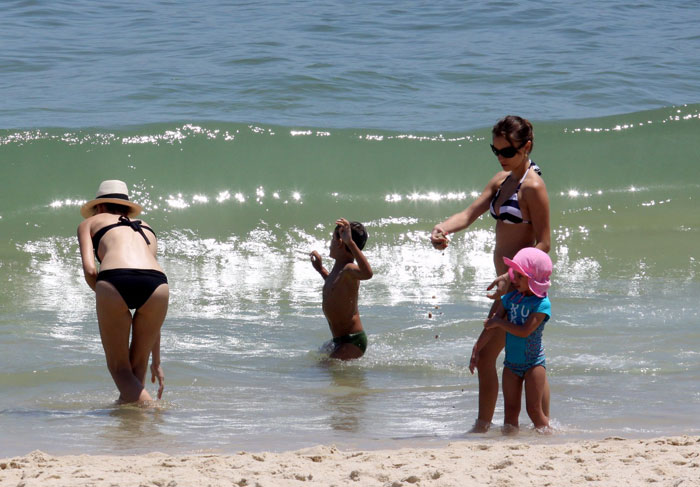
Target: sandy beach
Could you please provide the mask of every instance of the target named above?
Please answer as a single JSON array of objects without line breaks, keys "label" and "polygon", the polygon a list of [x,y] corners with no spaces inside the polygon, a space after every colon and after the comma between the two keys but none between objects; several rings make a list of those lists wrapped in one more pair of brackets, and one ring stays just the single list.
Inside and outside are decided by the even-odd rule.
[{"label": "sandy beach", "polygon": [[135,456],[81,455],[55,456],[38,450],[24,456],[0,460],[0,485],[18,487],[43,486],[147,486],[164,487],[187,486],[344,486],[348,485],[393,487],[408,486],[469,486],[473,485],[506,486],[636,486],[649,485],[684,487],[700,485],[700,437],[682,436],[640,440],[613,437],[595,441],[586,441],[557,444],[534,444],[516,440],[455,442],[441,448],[407,448],[395,450],[360,451],[342,451],[332,446],[321,446],[285,453],[259,453],[170,455],[159,453]]}]

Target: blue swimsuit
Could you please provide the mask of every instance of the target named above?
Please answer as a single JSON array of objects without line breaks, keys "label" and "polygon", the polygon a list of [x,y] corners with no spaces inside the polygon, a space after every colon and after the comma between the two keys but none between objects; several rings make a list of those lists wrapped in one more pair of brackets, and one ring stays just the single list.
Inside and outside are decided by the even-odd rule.
[{"label": "blue swimsuit", "polygon": [[525,324],[531,313],[542,313],[546,315],[540,326],[527,337],[519,337],[506,332],[506,343],[505,347],[506,355],[503,365],[520,377],[523,377],[528,370],[539,365],[545,367],[545,358],[542,340],[542,334],[545,324],[551,316],[551,304],[548,297],[540,298],[536,296],[526,296],[516,290],[501,297],[502,303],[507,313],[507,318],[511,323],[521,326]]}]

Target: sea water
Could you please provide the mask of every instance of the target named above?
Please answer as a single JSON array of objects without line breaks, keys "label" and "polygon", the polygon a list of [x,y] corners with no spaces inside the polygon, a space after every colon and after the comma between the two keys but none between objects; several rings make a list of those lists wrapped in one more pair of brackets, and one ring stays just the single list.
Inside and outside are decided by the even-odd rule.
[{"label": "sea water", "polygon": [[[552,317],[544,332],[556,439],[700,433],[699,231],[700,227],[700,125],[698,9],[680,1],[661,5],[592,2],[579,6],[522,1],[444,4],[356,2],[351,5],[302,2],[257,5],[219,2],[119,3],[12,1],[0,18],[3,103],[0,112],[0,456],[30,451],[107,453],[280,450],[326,443],[358,448],[427,444],[482,437],[466,434],[477,414],[477,381],[466,366],[490,303],[485,290],[493,278],[494,222],[487,214],[454,238],[446,251],[433,250],[427,235],[434,224],[469,205],[499,168],[489,149],[491,124],[508,112],[530,117],[536,126],[533,159],[541,166],[550,197],[553,259]],[[124,179],[159,238],[159,259],[170,281],[171,302],[161,337],[166,386],[163,402],[156,410],[114,406],[117,392],[106,368],[94,311],[94,295],[83,280],[76,234],[81,203],[92,198],[101,179]],[[376,275],[360,287],[360,312],[370,340],[366,356],[350,363],[328,363],[317,350],[331,336],[321,310],[321,281],[307,258],[312,249],[326,256],[336,217],[364,221],[370,235],[365,253]],[[501,398],[493,422],[503,421]]]}]

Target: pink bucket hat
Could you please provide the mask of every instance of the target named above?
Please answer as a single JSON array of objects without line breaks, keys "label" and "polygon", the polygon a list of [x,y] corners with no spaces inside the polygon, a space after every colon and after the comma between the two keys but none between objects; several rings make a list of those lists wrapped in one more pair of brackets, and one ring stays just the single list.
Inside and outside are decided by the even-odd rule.
[{"label": "pink bucket hat", "polygon": [[519,250],[512,260],[505,257],[503,259],[505,264],[509,267],[508,272],[512,282],[514,279],[513,270],[528,278],[528,285],[531,291],[538,297],[545,297],[551,284],[549,279],[552,272],[552,263],[548,254],[534,247],[529,247]]}]

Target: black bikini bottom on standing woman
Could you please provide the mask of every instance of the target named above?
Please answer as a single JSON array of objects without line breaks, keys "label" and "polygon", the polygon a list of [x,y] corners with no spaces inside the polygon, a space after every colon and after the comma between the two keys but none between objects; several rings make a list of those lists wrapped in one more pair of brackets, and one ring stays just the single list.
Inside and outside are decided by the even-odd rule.
[{"label": "black bikini bottom on standing woman", "polygon": [[166,275],[162,272],[151,269],[143,269],[117,268],[98,272],[97,281],[105,281],[113,285],[122,297],[129,309],[138,309],[148,300],[155,290],[160,285],[168,283]]}]

